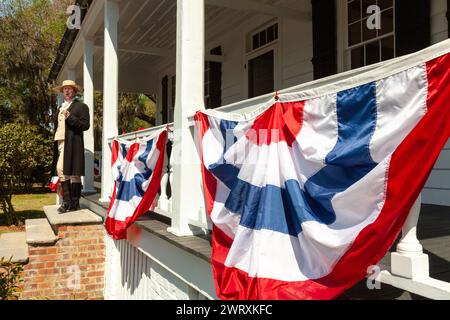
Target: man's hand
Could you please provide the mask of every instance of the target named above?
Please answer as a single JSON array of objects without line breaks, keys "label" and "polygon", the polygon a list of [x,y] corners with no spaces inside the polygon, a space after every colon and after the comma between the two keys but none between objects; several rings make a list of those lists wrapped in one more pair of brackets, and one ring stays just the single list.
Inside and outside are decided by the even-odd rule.
[{"label": "man's hand", "polygon": [[66,119],[70,116],[70,112],[67,110],[63,110],[61,111],[63,115],[64,115]]}]

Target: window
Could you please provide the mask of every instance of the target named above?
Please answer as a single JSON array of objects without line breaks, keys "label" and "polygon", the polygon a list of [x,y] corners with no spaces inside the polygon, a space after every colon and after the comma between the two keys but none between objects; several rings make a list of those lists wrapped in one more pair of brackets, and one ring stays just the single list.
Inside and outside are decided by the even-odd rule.
[{"label": "window", "polygon": [[255,50],[266,45],[267,44],[269,44],[278,39],[278,23],[275,23],[266,28],[263,29],[252,33],[250,37],[251,37],[251,46],[248,46],[249,51]]},{"label": "window", "polygon": [[[347,64],[349,69],[353,69],[390,59],[396,57],[395,38],[395,0],[347,0],[347,44],[346,48]],[[379,6],[380,12],[380,28],[369,28],[367,24],[368,20],[374,13],[367,13],[367,8],[372,5]]]},{"label": "window", "polygon": [[169,122],[175,121],[174,120],[174,111],[175,105],[176,87],[176,77],[175,75],[170,78],[171,79],[170,88],[170,98],[169,117]]},{"label": "window", "polygon": [[276,80],[276,55],[278,35],[278,23],[272,21],[247,34],[247,57],[246,55],[247,62],[246,66],[248,86],[248,98],[250,98],[272,92],[274,91]]},{"label": "window", "polygon": [[[204,77],[204,101],[206,109],[212,108],[216,108],[221,106],[221,81],[222,71],[221,73],[222,66],[220,62],[207,61],[205,62]],[[211,55],[221,56],[222,52],[221,45],[209,51]]]},{"label": "window", "polygon": [[162,98],[161,103],[162,108],[161,112],[162,118],[162,122],[163,124],[171,122],[174,120],[175,95],[176,89],[175,84],[176,86],[176,79],[175,75],[173,76],[164,76],[161,83],[162,85]]},{"label": "window", "polygon": [[250,98],[272,92],[274,91],[274,51],[272,50],[248,61],[248,94]]},{"label": "window", "polygon": [[162,123],[164,124],[169,122],[168,119],[168,76],[164,76],[162,79],[161,83],[162,93],[162,97],[161,101],[162,107],[161,113],[162,119]]}]

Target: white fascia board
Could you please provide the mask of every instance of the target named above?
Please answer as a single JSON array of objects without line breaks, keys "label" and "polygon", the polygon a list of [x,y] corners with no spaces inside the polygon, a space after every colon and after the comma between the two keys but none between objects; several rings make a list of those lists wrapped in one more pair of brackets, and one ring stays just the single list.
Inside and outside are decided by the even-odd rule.
[{"label": "white fascia board", "polygon": [[84,38],[92,38],[95,33],[103,22],[103,14],[104,0],[96,0],[92,2],[92,3],[84,19],[80,29],[65,60],[63,65],[61,68],[56,80],[59,84],[63,79],[62,79],[67,72],[68,69],[75,69],[78,64],[82,61],[84,52]]}]

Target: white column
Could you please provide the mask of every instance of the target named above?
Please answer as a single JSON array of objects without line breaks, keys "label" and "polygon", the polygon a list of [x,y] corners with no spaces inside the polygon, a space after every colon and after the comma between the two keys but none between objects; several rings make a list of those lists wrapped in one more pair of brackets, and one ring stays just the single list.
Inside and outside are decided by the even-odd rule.
[{"label": "white column", "polygon": [[83,184],[83,193],[95,193],[94,182],[94,106],[94,71],[93,66],[94,45],[92,40],[85,38],[84,41],[84,54],[83,75],[84,97],[84,103],[89,107],[90,125],[89,129],[84,132],[85,158],[85,174]]},{"label": "white column", "polygon": [[193,234],[188,224],[189,216],[196,214],[204,201],[201,188],[201,173],[200,162],[194,142],[193,131],[189,126],[188,117],[193,115],[203,105],[204,67],[204,0],[191,1],[177,0],[177,21],[176,86],[176,96],[174,120],[173,166],[172,205],[172,224],[169,231],[179,236]]},{"label": "white column", "polygon": [[429,277],[429,266],[428,255],[423,253],[423,249],[417,238],[417,225],[419,217],[421,204],[421,196],[419,196],[412,207],[409,215],[402,229],[402,237],[397,246],[397,250],[391,254],[391,271],[393,275],[401,276],[410,279],[420,279]]},{"label": "white column", "polygon": [[111,168],[111,151],[108,140],[118,134],[118,41],[117,32],[119,13],[119,6],[116,0],[105,0],[104,11],[104,84],[103,95],[104,99],[103,104],[103,123],[102,146],[102,170],[101,193],[100,202],[110,202],[109,197],[112,191],[113,183]]},{"label": "white column", "polygon": [[[57,101],[57,105],[58,107],[57,112],[59,112],[59,106],[61,106],[64,101],[64,97],[62,93],[58,93],[56,97]],[[55,192],[56,198],[56,205],[61,205],[62,203],[62,197],[60,197],[59,192],[58,193],[60,187],[62,186],[58,185],[58,189],[56,193]]]},{"label": "white column", "polygon": [[[62,198],[60,195],[60,193],[61,185],[58,185],[58,188],[56,194],[56,205],[61,205],[62,203]],[[67,74],[67,80],[74,80],[76,75],[75,70],[73,69],[68,69]],[[57,96],[57,102],[58,108],[61,106],[64,101],[64,97],[63,93],[58,93]],[[59,109],[56,111],[59,112]]]}]

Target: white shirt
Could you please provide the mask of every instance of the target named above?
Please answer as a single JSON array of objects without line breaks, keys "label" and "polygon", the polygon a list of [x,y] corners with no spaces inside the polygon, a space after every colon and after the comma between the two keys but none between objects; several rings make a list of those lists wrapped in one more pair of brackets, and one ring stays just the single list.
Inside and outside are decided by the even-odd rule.
[{"label": "white shirt", "polygon": [[60,112],[69,108],[73,101],[74,100],[68,101],[65,100],[60,107],[58,117],[58,125],[57,130],[55,134],[54,140],[61,141],[63,141],[65,136],[65,116]]},{"label": "white shirt", "polygon": [[60,108],[60,110],[65,110],[69,108],[73,101],[74,100],[68,100],[70,101],[65,100],[62,104]]}]

